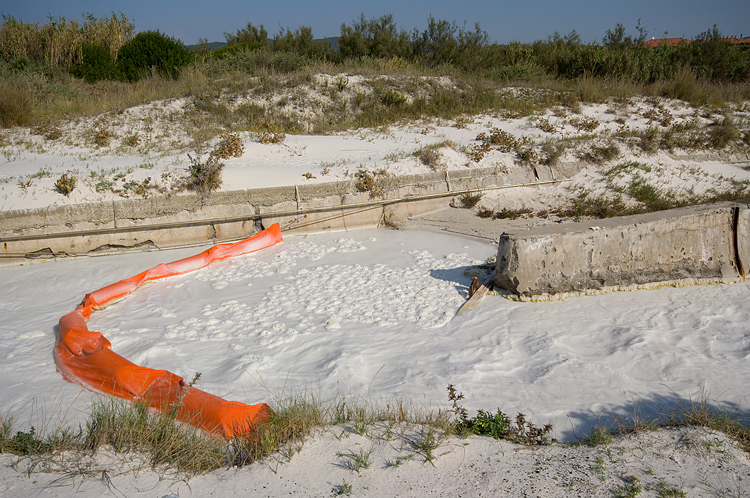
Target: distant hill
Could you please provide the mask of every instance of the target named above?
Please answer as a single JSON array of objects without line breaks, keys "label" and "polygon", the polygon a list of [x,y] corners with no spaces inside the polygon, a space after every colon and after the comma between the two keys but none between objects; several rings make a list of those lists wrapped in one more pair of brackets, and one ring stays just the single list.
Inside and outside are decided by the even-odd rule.
[{"label": "distant hill", "polygon": [[[317,39],[314,41],[324,40],[322,41],[327,41],[334,53],[338,53],[338,41],[340,37],[326,37],[328,38]],[[211,52],[227,45],[227,42],[221,42],[217,41],[215,42],[209,42],[208,44],[211,48]],[[186,45],[186,47],[192,51],[198,44],[194,44],[192,45]]]},{"label": "distant hill", "polygon": [[[216,41],[218,42],[209,42],[208,44],[211,48],[212,51],[227,45],[227,43],[225,42],[220,42]],[[195,44],[191,45],[186,45],[186,47],[192,51],[197,45],[198,44]]]}]

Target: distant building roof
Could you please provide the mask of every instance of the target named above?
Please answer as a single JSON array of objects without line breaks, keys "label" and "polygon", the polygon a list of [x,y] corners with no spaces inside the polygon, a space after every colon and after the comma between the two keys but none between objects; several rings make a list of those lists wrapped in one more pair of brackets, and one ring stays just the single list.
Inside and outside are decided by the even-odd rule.
[{"label": "distant building roof", "polygon": [[[677,46],[681,43],[685,43],[687,44],[691,43],[691,39],[679,38],[662,38],[658,39],[654,38],[655,39],[648,40],[644,42],[639,46],[644,47],[672,46],[671,47]],[[750,37],[741,38],[731,37],[729,38],[723,38],[720,40],[733,44],[750,44]]]},{"label": "distant building roof", "polygon": [[662,38],[660,39],[652,39],[644,42],[641,46],[644,47],[656,47],[664,45],[669,46],[677,46],[681,43],[690,43],[691,40],[683,38]]},{"label": "distant building roof", "polygon": [[723,41],[725,41],[729,42],[733,44],[750,44],[750,37],[740,38],[732,37],[730,38],[722,38]]}]

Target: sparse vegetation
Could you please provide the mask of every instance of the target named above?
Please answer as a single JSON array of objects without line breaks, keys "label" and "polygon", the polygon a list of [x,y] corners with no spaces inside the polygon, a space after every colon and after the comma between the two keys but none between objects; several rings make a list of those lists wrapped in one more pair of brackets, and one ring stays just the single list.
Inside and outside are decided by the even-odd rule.
[{"label": "sparse vegetation", "polygon": [[580,159],[591,163],[600,164],[614,160],[619,156],[621,152],[619,147],[613,143],[608,143],[606,144],[592,144],[584,150],[578,152],[577,155]]},{"label": "sparse vegetation", "polygon": [[351,450],[346,453],[339,453],[337,456],[344,461],[346,467],[358,473],[363,469],[369,468],[371,463],[370,458],[374,450],[372,446],[369,450],[365,450],[361,447],[358,453]]},{"label": "sparse vegetation", "polygon": [[110,144],[113,137],[113,133],[109,129],[103,128],[99,128],[92,133],[92,139],[94,143],[97,147],[108,147]]},{"label": "sparse vegetation", "polygon": [[493,214],[496,219],[516,219],[520,218],[524,216],[528,216],[533,214],[533,210],[529,208],[521,208],[517,209],[507,208],[503,208]]}]

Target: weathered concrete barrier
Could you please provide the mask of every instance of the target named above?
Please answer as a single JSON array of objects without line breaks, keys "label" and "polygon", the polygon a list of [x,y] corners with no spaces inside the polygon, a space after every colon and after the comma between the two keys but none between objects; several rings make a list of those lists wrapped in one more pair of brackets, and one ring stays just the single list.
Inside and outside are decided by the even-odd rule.
[{"label": "weathered concrete barrier", "polygon": [[329,183],[217,192],[206,198],[191,194],[96,203],[22,211],[0,212],[0,263],[14,264],[25,259],[118,252],[127,249],[160,249],[184,245],[237,240],[248,237],[275,223],[279,223],[285,232],[303,231],[308,232],[374,227],[447,207],[454,196],[469,190],[554,182],[576,173],[584,165],[568,163],[535,171],[528,167],[471,169],[406,176],[383,176],[377,178],[373,190],[365,190],[353,180]]},{"label": "weathered concrete barrier", "polygon": [[559,299],[572,295],[668,285],[736,281],[746,277],[750,263],[750,208],[746,202],[695,206],[648,214],[576,223],[572,225],[548,226],[502,234],[499,242],[495,286],[511,292],[525,300]]}]

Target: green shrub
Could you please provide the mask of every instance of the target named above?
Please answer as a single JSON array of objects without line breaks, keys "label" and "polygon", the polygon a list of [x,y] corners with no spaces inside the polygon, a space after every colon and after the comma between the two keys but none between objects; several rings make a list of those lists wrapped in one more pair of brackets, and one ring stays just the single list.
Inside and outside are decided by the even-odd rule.
[{"label": "green shrub", "polygon": [[502,438],[509,432],[510,426],[510,418],[499,409],[496,414],[492,414],[479,409],[476,417],[471,420],[471,430],[474,434],[486,436],[498,439]]},{"label": "green shrub", "polygon": [[225,33],[225,37],[228,46],[231,46],[243,44],[256,44],[260,46],[268,44],[268,33],[263,24],[257,27],[248,22],[247,27],[237,30],[236,34]]},{"label": "green shrub", "polygon": [[351,26],[342,23],[338,44],[340,56],[344,59],[350,58],[355,59],[368,56],[378,58],[389,59],[393,57],[410,57],[413,51],[413,45],[407,32],[402,29],[398,29],[392,15],[386,15],[376,18],[366,19],[363,13],[359,19],[354,21]]},{"label": "green shrub", "polygon": [[4,438],[3,447],[3,452],[8,452],[26,456],[31,455],[37,455],[49,451],[54,445],[45,438],[41,437],[36,434],[34,426],[31,426],[28,432],[19,431],[11,438]]},{"label": "green shrub", "polygon": [[117,67],[125,79],[132,82],[151,74],[153,70],[176,79],[181,68],[191,62],[193,56],[189,49],[180,41],[156,31],[148,31],[140,33],[122,47],[117,62]]},{"label": "green shrub", "polygon": [[493,67],[488,70],[488,77],[503,83],[510,82],[539,82],[545,80],[547,76],[543,68],[534,62],[524,62],[522,63]]},{"label": "green shrub", "polygon": [[243,51],[252,52],[261,49],[265,44],[258,42],[246,42],[232,45],[226,45],[217,49],[211,53],[211,57],[217,59],[223,59],[230,58]]},{"label": "green shrub", "polygon": [[267,74],[272,73],[288,74],[313,64],[314,60],[306,55],[295,52],[275,52],[256,44],[243,44],[243,45],[223,47],[212,54],[211,65],[213,71],[219,74],[227,72],[236,71],[253,75],[259,73]]},{"label": "green shrub", "polygon": [[82,61],[71,69],[71,73],[75,76],[81,78],[90,83],[102,80],[116,79],[118,74],[117,69],[110,52],[107,48],[101,45],[89,44],[84,44],[82,48]]}]

